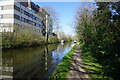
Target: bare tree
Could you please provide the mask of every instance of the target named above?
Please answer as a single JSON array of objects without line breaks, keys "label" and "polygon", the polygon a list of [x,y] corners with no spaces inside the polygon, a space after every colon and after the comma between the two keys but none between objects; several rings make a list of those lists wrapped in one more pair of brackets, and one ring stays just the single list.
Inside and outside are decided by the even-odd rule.
[{"label": "bare tree", "polygon": [[53,31],[57,33],[59,33],[60,26],[59,23],[59,15],[57,11],[55,11],[55,9],[51,6],[44,6],[43,8],[49,13],[52,20],[53,27]]},{"label": "bare tree", "polygon": [[93,4],[89,3],[85,2],[87,3],[83,3],[76,9],[75,20],[75,28],[77,33],[77,37],[82,39],[84,36],[85,35],[87,35],[87,32],[92,31],[90,32],[94,31],[93,28],[92,26],[92,28],[90,27],[91,23],[93,23],[92,19],[93,21],[92,17],[93,19],[93,13],[96,8],[95,7]]}]

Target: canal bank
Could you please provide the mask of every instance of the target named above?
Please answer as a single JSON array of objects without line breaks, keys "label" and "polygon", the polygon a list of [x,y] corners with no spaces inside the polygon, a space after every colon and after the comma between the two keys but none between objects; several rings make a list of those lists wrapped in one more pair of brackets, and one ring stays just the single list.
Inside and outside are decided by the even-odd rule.
[{"label": "canal bank", "polygon": [[66,43],[62,44],[61,43],[57,44],[52,44],[39,46],[33,47],[29,47],[18,49],[14,49],[14,50],[12,49],[4,51],[3,52],[2,58],[3,76],[7,75],[9,77],[16,78],[14,79],[18,78],[16,79],[22,78],[20,79],[27,78],[25,79],[32,78],[46,78],[55,70],[57,65],[61,62],[62,58],[70,51],[74,44],[69,42],[70,43]]},{"label": "canal bank", "polygon": [[2,49],[7,49],[18,48],[29,47],[34,46],[38,46],[50,44],[58,43],[61,41],[55,36],[50,36],[48,40],[48,42],[46,42],[45,36],[39,35],[37,35],[33,33],[32,34],[27,32],[23,33],[19,33],[18,32],[14,33],[2,33]]},{"label": "canal bank", "polygon": [[66,80],[75,80],[73,79],[78,80],[90,79],[90,77],[89,77],[87,72],[85,71],[83,67],[82,60],[80,53],[80,45],[78,44],[76,44],[64,57],[61,62],[57,67],[55,71],[53,73],[51,77],[50,75],[50,79],[53,80],[59,79]]},{"label": "canal bank", "polygon": [[61,62],[57,67],[55,71],[54,71],[50,77],[50,79],[54,80],[59,79],[65,79],[70,70],[70,68],[73,58],[73,56],[77,46],[77,44],[75,44],[73,48],[64,56]]},{"label": "canal bank", "polygon": [[[27,32],[23,33],[19,33],[15,32],[17,33],[2,33],[2,48],[3,50],[10,49],[20,48],[29,47],[40,46],[44,45],[53,44],[60,43],[61,42],[61,38],[60,40],[57,36],[51,36],[53,35],[49,36],[48,40],[47,42],[45,36],[39,35],[37,35],[33,33],[32,34]],[[68,38],[69,39],[67,39],[66,37],[65,42],[69,42],[73,40]]]},{"label": "canal bank", "polygon": [[62,42],[60,41],[63,40],[67,42],[68,41],[72,41],[72,38],[71,37],[63,36],[62,38],[58,38],[57,34],[55,35],[51,34],[50,36],[50,33],[47,37],[41,34],[35,33],[36,32],[31,32],[31,27],[30,29],[28,28],[24,28],[24,30],[22,31],[19,30],[18,26],[15,26],[15,31],[13,32],[2,32],[2,39],[1,37],[2,41],[2,49],[9,49],[14,48],[12,49],[18,48],[29,47],[34,46],[38,46],[50,44],[58,43]]}]

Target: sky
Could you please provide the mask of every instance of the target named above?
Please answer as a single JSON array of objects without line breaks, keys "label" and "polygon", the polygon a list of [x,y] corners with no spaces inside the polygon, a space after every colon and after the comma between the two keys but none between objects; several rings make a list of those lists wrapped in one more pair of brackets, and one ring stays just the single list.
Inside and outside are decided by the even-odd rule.
[{"label": "sky", "polygon": [[75,12],[75,11],[77,8],[79,6],[84,3],[80,2],[34,2],[37,4],[41,7],[48,6],[52,6],[55,10],[56,11],[59,13],[60,25],[62,27],[61,30],[62,31],[66,33],[66,34],[73,35],[75,34],[75,31],[73,27],[74,23],[75,18],[74,20]]}]

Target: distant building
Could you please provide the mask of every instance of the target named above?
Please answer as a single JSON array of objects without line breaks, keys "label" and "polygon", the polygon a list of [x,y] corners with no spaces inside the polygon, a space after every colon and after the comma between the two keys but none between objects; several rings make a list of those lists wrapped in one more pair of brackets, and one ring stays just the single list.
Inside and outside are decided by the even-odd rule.
[{"label": "distant building", "polygon": [[[2,31],[9,32],[13,32],[14,28],[13,29],[13,25],[17,25],[21,27],[21,28],[28,27],[28,28],[30,27],[35,28],[35,32],[40,33],[42,33],[44,36],[46,32],[46,25],[49,25],[48,28],[51,27],[49,32],[52,33],[52,25],[50,23],[50,19],[49,21],[50,16],[44,9],[37,5],[33,2],[30,0],[0,0],[0,32],[4,32]],[[46,20],[46,15],[48,15],[48,17]],[[25,1],[23,2],[18,2],[20,1]]]}]

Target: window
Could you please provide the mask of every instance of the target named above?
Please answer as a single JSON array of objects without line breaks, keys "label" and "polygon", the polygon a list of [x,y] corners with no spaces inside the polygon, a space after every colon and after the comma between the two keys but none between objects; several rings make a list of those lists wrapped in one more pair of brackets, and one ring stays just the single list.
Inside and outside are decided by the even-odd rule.
[{"label": "window", "polygon": [[36,20],[39,21],[40,21],[40,19],[36,17]]},{"label": "window", "polygon": [[36,15],[37,12],[36,11],[32,9],[31,11],[35,13]]},{"label": "window", "polygon": [[28,14],[25,10],[24,13],[26,16]]},{"label": "window", "polygon": [[30,15],[28,16],[32,18],[34,16],[32,14],[28,14]]},{"label": "window", "polygon": [[24,22],[29,23],[29,20],[25,18],[24,17]]},{"label": "window", "polygon": [[22,9],[19,10],[21,11],[19,12],[24,13],[24,10]]},{"label": "window", "polygon": [[29,24],[33,24],[33,22],[29,20]]},{"label": "window", "polygon": [[31,17],[34,19],[35,19],[35,16]]},{"label": "window", "polygon": [[37,17],[34,17],[35,21]]},{"label": "window", "polygon": [[0,10],[3,10],[3,6],[0,6]]},{"label": "window", "polygon": [[40,26],[37,22],[36,25],[38,28]]},{"label": "window", "polygon": [[22,21],[22,17],[20,17],[21,22]]},{"label": "window", "polygon": [[14,4],[14,9],[18,11],[20,11],[20,8],[15,5]]},{"label": "window", "polygon": [[0,19],[4,18],[2,17],[4,16],[0,14]]},{"label": "window", "polygon": [[0,24],[0,27],[3,27],[3,24]]},{"label": "window", "polygon": [[33,22],[34,27],[35,26],[35,22]]},{"label": "window", "polygon": [[19,16],[15,14],[14,13],[14,18],[18,20],[20,20],[20,16]]},{"label": "window", "polygon": [[20,20],[24,22],[24,18],[22,16]]}]

